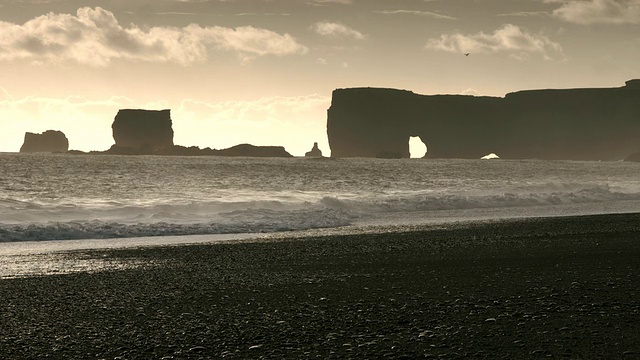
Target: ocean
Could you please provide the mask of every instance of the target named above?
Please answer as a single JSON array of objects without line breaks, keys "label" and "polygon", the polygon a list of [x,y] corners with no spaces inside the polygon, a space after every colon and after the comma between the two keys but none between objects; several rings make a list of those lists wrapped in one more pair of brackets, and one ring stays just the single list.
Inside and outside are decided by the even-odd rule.
[{"label": "ocean", "polygon": [[328,230],[355,227],[361,228],[397,225],[447,224],[453,222],[513,218],[633,212],[640,211],[640,164],[625,162],[591,162],[527,160],[454,160],[345,158],[341,159],[126,156],[1,153],[0,159],[0,242],[63,240],[127,239],[145,237],[171,237],[189,235],[210,235],[269,234],[292,231]]}]

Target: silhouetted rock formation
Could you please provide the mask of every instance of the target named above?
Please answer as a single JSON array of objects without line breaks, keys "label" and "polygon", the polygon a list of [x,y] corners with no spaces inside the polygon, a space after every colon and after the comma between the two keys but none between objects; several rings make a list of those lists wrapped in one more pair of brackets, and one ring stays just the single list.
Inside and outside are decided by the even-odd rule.
[{"label": "silhouetted rock formation", "polygon": [[327,131],[332,157],[409,157],[409,137],[418,135],[428,146],[427,158],[464,158],[477,159],[489,153],[496,153],[503,159],[535,158],[542,159],[599,160],[620,160],[637,151],[640,141],[640,80],[629,80],[624,88],[613,88],[520,91],[508,94],[503,98],[456,95],[420,95],[404,90],[369,88],[338,89],[333,92],[332,104],[328,112]]},{"label": "silhouetted rock formation", "polygon": [[[256,146],[248,144],[242,144],[225,149],[218,150],[207,147],[203,149],[195,146],[188,147],[177,145],[169,147],[165,147],[157,151],[153,151],[147,147],[139,148],[121,147],[114,145],[108,150],[103,152],[97,152],[93,151],[89,154],[129,155],[154,155],[177,156],[216,156],[271,157],[294,157],[286,151],[284,147],[278,146]],[[80,154],[83,152],[74,152],[74,154]]]},{"label": "silhouetted rock formation", "polygon": [[174,146],[170,148],[166,148],[156,153],[159,155],[170,155],[193,156],[228,156],[251,157],[294,157],[281,146],[256,146],[248,144],[241,144],[225,149],[219,150],[208,148],[201,149],[194,146],[190,147],[178,146]]},{"label": "silhouetted rock formation", "polygon": [[633,89],[640,89],[640,79],[634,79],[625,82],[626,88]]},{"label": "silhouetted rock formation", "polygon": [[217,155],[222,156],[233,156],[256,157],[294,157],[286,151],[284,147],[280,146],[256,146],[248,144],[241,144],[225,149],[221,150],[217,150]]},{"label": "silhouetted rock formation", "polygon": [[322,151],[319,149],[318,144],[317,142],[314,142],[313,148],[308,152],[305,153],[305,157],[322,157]]},{"label": "silhouetted rock formation", "polygon": [[188,147],[177,145],[173,145],[175,146],[169,148],[165,148],[155,154],[160,155],[166,155],[189,156],[205,156],[216,155],[217,150],[213,150],[207,147],[208,148],[201,149],[195,146]]},{"label": "silhouetted rock formation", "polygon": [[27,132],[25,134],[24,142],[20,149],[20,153],[45,152],[67,152],[69,147],[69,143],[67,138],[62,131],[48,130],[41,134],[38,134]]},{"label": "silhouetted rock formation", "polygon": [[[173,138],[172,121],[170,117],[170,110],[153,111],[149,110],[120,110],[117,115],[112,126],[115,143],[111,148],[105,151],[92,151],[88,154],[101,155],[166,155],[189,156],[235,156],[258,157],[294,157],[281,146],[255,146],[248,144],[242,144],[226,149],[219,150],[208,148],[201,149],[195,146],[187,147],[173,144]],[[81,155],[86,153],[74,150],[71,154]]]},{"label": "silhouetted rock formation", "polygon": [[[112,155],[154,155],[158,153],[155,151],[149,146],[143,146],[138,148],[134,147],[125,147],[116,145],[112,145],[109,149],[104,152],[104,153]],[[165,148],[161,149],[164,150]]]},{"label": "silhouetted rock formation", "polygon": [[172,121],[170,115],[170,110],[163,110],[159,111],[135,109],[125,109],[118,112],[112,125],[113,133],[115,144],[108,152],[115,154],[128,154],[138,153],[151,154],[168,147],[173,147],[173,136]]}]

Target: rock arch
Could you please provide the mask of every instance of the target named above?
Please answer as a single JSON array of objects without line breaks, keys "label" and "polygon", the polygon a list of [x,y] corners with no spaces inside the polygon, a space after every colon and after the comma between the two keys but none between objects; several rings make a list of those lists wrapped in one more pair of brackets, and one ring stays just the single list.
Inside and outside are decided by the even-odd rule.
[{"label": "rock arch", "polygon": [[614,88],[521,91],[501,97],[490,97],[455,95],[420,95],[404,90],[373,88],[338,89],[333,92],[332,103],[328,111],[327,130],[332,157],[376,157],[382,154],[393,154],[399,157],[410,158],[407,138],[417,135],[428,144],[427,158],[459,158],[478,159],[487,154],[494,152],[504,159],[535,158],[544,159],[593,160],[621,160],[638,151],[640,140],[640,90],[636,85],[638,81],[629,81],[625,87]]}]

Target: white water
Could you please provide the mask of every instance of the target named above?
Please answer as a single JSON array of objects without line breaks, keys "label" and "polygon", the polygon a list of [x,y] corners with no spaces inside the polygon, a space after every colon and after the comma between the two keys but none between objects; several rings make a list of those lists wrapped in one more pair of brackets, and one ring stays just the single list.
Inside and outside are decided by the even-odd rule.
[{"label": "white water", "polygon": [[0,241],[9,242],[34,240],[124,238],[155,236],[260,233],[360,225],[439,223],[464,220],[535,216],[553,216],[640,211],[640,164],[623,162],[517,161],[494,160],[346,159],[330,160],[197,157],[107,156],[75,156],[59,154],[0,154]]}]

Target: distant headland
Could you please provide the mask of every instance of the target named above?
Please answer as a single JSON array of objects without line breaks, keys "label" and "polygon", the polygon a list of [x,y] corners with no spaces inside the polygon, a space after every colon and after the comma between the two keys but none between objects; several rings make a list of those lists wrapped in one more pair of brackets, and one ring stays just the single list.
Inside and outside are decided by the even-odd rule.
[{"label": "distant headland", "polygon": [[105,154],[126,155],[170,155],[193,156],[236,156],[259,157],[293,157],[283,147],[275,146],[255,146],[247,144],[242,144],[226,149],[219,150],[208,148],[201,149],[195,146],[187,147],[178,145],[174,145],[173,138],[172,120],[168,109],[159,111],[136,109],[125,109],[119,111],[112,124],[113,136],[115,143]]},{"label": "distant headland", "polygon": [[[508,94],[504,97],[453,95],[421,95],[405,90],[378,88],[351,88],[334,90],[327,120],[327,132],[332,158],[345,157],[409,158],[409,138],[417,136],[427,145],[427,158],[456,158],[479,159],[491,153],[502,159],[540,159],[547,160],[640,161],[640,79],[627,81],[624,87],[610,88],[528,90]],[[254,146],[246,143],[222,150],[174,145],[170,110],[123,109],[118,112],[112,125],[114,145],[106,151],[91,151],[90,154],[274,157],[294,157],[281,146]],[[26,133],[20,152],[68,152],[68,140],[62,132],[50,130],[42,134]],[[316,143],[306,157],[323,157]],[[71,154],[87,154],[72,149]]]},{"label": "distant headland", "polygon": [[503,159],[618,160],[625,159],[640,151],[640,80],[629,80],[624,87],[606,88],[520,91],[500,97],[453,95],[419,95],[409,91],[379,88],[360,88],[338,89],[333,92],[331,107],[328,111],[327,131],[332,157],[366,157],[409,158],[409,137],[419,136],[428,147],[427,158],[459,158],[478,159],[493,152]]}]

